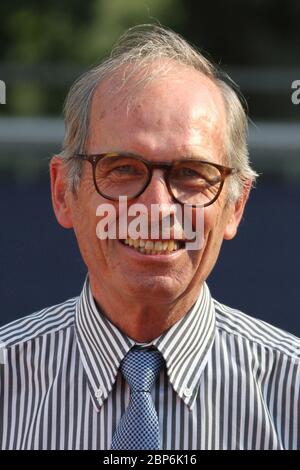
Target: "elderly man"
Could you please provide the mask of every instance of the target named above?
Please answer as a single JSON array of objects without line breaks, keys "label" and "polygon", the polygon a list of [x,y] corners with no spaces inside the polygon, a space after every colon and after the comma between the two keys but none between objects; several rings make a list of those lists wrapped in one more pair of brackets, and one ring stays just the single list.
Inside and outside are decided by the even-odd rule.
[{"label": "elderly man", "polygon": [[[298,338],[212,300],[206,281],[218,257],[222,241],[232,239],[237,231],[255,174],[249,165],[246,142],[247,118],[236,93],[209,62],[176,34],[163,28],[154,26],[129,30],[121,39],[108,59],[82,76],[72,87],[65,105],[66,134],[63,152],[52,159],[50,166],[53,207],[58,221],[63,227],[74,229],[88,273],[81,295],[17,321],[0,329],[2,352],[0,400],[1,425],[0,440],[4,449],[300,449],[299,402],[300,367]],[[146,236],[128,229],[138,211],[132,209],[135,203],[143,216],[143,229],[149,229]],[[164,219],[170,221],[168,234],[162,227]]]}]

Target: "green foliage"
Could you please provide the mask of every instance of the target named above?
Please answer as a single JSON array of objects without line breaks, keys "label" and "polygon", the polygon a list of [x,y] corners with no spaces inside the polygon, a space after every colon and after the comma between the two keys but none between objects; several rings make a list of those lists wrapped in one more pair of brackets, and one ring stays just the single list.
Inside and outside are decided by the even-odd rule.
[{"label": "green foliage", "polygon": [[[1,112],[20,115],[49,114],[60,114],[64,98],[71,81],[77,77],[79,68],[85,69],[93,63],[99,63],[104,56],[108,54],[113,44],[125,29],[136,24],[158,22],[176,29],[184,19],[183,0],[54,0],[50,2],[42,2],[38,0],[9,0],[0,4],[0,16],[2,20],[0,32],[0,70],[8,71],[2,78],[7,81],[10,97],[5,108],[1,108]],[[44,81],[41,69],[47,67],[50,74]],[[9,72],[12,63],[14,72]]]},{"label": "green foliage", "polygon": [[0,52],[0,60],[29,65],[38,63],[51,61],[69,63],[81,63],[88,64],[92,61],[99,60],[107,53],[120,34],[128,27],[141,23],[157,21],[168,24],[172,27],[176,27],[184,19],[182,0],[67,0],[44,2],[37,0],[22,2],[9,0],[10,7],[1,3],[0,10],[1,18],[5,18],[0,35],[2,46]]},{"label": "green foliage", "polygon": [[[71,83],[81,71],[93,64],[99,63],[104,56],[108,55],[114,42],[127,28],[137,24],[158,22],[176,30],[197,46],[210,53],[210,57],[230,70],[231,65],[259,67],[299,67],[300,45],[299,25],[300,21],[300,0],[229,0],[225,2],[201,2],[197,0],[52,0],[47,2],[39,0],[0,0],[0,79],[7,83],[7,105],[0,108],[0,114],[60,114],[64,97]],[[255,97],[242,88],[250,100],[250,109],[262,116],[272,115],[280,110],[280,119],[284,116],[294,119],[296,107],[290,105],[290,85],[292,80],[299,78],[297,70],[291,72],[291,79],[277,79],[280,83],[283,107],[279,101],[277,87],[273,88],[275,96],[268,93],[267,97],[257,93]]]},{"label": "green foliage", "polygon": [[15,88],[14,92],[11,96],[10,103],[10,107],[13,114],[24,115],[37,115],[42,114],[45,108],[45,102],[46,96],[43,89],[39,84],[29,81],[20,81]]},{"label": "green foliage", "polygon": [[93,6],[93,18],[89,28],[84,35],[84,43],[89,46],[81,49],[81,52],[83,61],[88,63],[98,61],[98,59],[109,53],[112,45],[121,34],[128,28],[138,24],[158,22],[169,26],[176,29],[183,21],[184,17],[183,1],[179,0],[132,0],[128,1],[120,0],[95,0]]}]

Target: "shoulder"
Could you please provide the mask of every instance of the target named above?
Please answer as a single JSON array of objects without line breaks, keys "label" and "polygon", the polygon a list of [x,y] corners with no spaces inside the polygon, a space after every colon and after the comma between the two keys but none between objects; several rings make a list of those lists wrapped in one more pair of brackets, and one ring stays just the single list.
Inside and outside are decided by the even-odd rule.
[{"label": "shoulder", "polygon": [[0,327],[0,346],[8,348],[13,346],[33,340],[40,336],[59,331],[74,325],[75,308],[78,298],[76,297],[65,301],[65,302],[52,306],[43,309],[27,316],[14,321],[4,326]]},{"label": "shoulder", "polygon": [[229,307],[214,300],[214,304],[216,313],[216,325],[219,330],[244,340],[253,347],[255,345],[271,352],[285,355],[300,363],[300,339],[292,334],[271,325],[261,320],[252,317],[236,309]]}]

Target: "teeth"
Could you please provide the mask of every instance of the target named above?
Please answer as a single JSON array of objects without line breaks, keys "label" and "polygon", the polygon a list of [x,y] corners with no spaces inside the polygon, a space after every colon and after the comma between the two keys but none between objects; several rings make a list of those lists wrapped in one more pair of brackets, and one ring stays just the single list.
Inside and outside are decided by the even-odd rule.
[{"label": "teeth", "polygon": [[162,251],[163,247],[162,242],[160,241],[156,241],[154,246],[156,251]]},{"label": "teeth", "polygon": [[164,241],[162,242],[163,248],[161,249],[166,250],[167,250],[168,246],[168,241]]},{"label": "teeth", "polygon": [[154,242],[150,240],[143,240],[139,239],[135,240],[129,238],[125,240],[124,239],[124,243],[129,246],[136,249],[142,253],[150,254],[152,255],[164,253],[165,254],[174,251],[178,250],[180,247],[179,242],[172,240],[167,240],[161,241],[159,240]]},{"label": "teeth", "polygon": [[167,249],[169,250],[167,251],[173,251],[174,249],[174,240],[169,240]]},{"label": "teeth", "polygon": [[148,250],[152,250],[154,246],[154,243],[151,241],[147,241],[145,245],[145,249]]}]

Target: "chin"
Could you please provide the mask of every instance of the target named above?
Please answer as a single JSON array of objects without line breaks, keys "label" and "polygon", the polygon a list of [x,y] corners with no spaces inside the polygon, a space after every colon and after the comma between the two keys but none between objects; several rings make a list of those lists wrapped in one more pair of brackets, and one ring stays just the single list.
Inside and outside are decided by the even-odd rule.
[{"label": "chin", "polygon": [[142,302],[147,301],[155,302],[160,301],[163,303],[168,303],[173,301],[180,296],[185,289],[182,280],[179,282],[168,276],[140,276],[139,279],[135,279],[131,283],[129,277],[127,277],[126,282],[127,286],[126,291],[130,296]]}]

